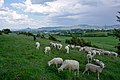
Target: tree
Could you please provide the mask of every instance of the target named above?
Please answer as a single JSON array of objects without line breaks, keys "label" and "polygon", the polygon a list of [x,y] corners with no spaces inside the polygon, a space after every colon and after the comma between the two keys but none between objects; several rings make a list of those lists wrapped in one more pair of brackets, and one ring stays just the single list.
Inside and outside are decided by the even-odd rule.
[{"label": "tree", "polygon": [[[117,21],[120,22],[120,16],[115,16],[117,17]],[[119,10],[118,13],[120,14]]]},{"label": "tree", "polygon": [[2,32],[6,34],[11,33],[10,29],[3,29]]},{"label": "tree", "polygon": [[0,35],[2,35],[2,31],[0,29]]},{"label": "tree", "polygon": [[[120,29],[114,29],[114,31],[113,32],[117,39],[118,37],[119,41],[120,41],[120,33]],[[119,42],[117,46],[116,47],[118,51],[117,51],[120,55],[120,42]],[[117,21],[120,22],[120,15],[119,16],[115,16],[117,17]],[[120,13],[118,10],[119,15]]]},{"label": "tree", "polygon": [[58,41],[53,35],[49,35],[49,40],[56,41]]},{"label": "tree", "polygon": [[83,39],[84,38],[80,38],[78,37],[73,35],[71,39],[69,41],[68,38],[65,42],[65,43],[70,44],[82,46],[92,46],[91,43],[92,42],[88,42]]}]

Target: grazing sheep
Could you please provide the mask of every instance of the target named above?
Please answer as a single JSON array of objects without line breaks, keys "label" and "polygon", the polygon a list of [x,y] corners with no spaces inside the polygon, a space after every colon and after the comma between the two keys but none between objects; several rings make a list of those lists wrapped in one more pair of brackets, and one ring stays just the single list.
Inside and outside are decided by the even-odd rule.
[{"label": "grazing sheep", "polygon": [[69,46],[65,46],[65,48],[67,52],[65,53],[69,53]]},{"label": "grazing sheep", "polygon": [[71,45],[71,48],[74,49],[75,47],[75,45]]},{"label": "grazing sheep", "polygon": [[104,63],[101,61],[97,59],[94,59],[96,65],[100,66],[103,65],[105,67]]},{"label": "grazing sheep", "polygon": [[[63,69],[69,69],[70,72],[73,71],[77,70],[78,77],[79,75],[79,62],[75,60],[65,60],[62,64],[60,68],[58,68],[58,71],[63,71]],[[76,75],[76,72],[75,73]]]},{"label": "grazing sheep", "polygon": [[85,50],[84,49],[84,47],[82,47],[78,50],[81,51]]},{"label": "grazing sheep", "polygon": [[105,56],[106,55],[110,56],[110,51],[104,51],[102,52]]},{"label": "grazing sheep", "polygon": [[96,51],[95,50],[91,50],[91,53],[93,57],[96,55]]},{"label": "grazing sheep", "polygon": [[49,47],[45,47],[44,53],[47,54],[45,53],[50,52],[51,48]]},{"label": "grazing sheep", "polygon": [[89,75],[89,71],[94,72],[96,72],[98,77],[98,80],[99,80],[99,75],[102,71],[104,67],[105,66],[101,64],[101,66],[98,66],[94,64],[89,63],[87,64],[86,65],[85,69],[83,73],[84,74],[87,70]]},{"label": "grazing sheep", "polygon": [[86,55],[88,63],[92,62],[93,55],[89,54],[87,54],[87,57]]},{"label": "grazing sheep", "polygon": [[61,58],[53,58],[52,60],[48,61],[48,66],[52,65],[50,64],[55,64],[57,68],[58,65],[63,63],[63,59]]},{"label": "grazing sheep", "polygon": [[117,58],[118,54],[119,53],[114,52],[110,52],[110,55],[116,56]]},{"label": "grazing sheep", "polygon": [[75,47],[78,51],[81,47],[82,46],[75,46]]},{"label": "grazing sheep", "polygon": [[62,44],[57,44],[57,49],[60,49],[58,50],[62,49]]},{"label": "grazing sheep", "polygon": [[96,49],[96,54],[100,55],[100,51],[97,51]]},{"label": "grazing sheep", "polygon": [[38,43],[37,41],[36,44],[35,44],[37,49],[39,49],[40,45],[39,41]]}]

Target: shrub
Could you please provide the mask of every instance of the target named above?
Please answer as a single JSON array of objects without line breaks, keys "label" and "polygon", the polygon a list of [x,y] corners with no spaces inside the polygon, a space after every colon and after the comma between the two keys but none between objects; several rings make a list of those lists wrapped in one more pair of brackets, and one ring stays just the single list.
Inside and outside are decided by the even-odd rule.
[{"label": "shrub", "polygon": [[0,31],[0,35],[2,35],[2,31]]},{"label": "shrub", "polygon": [[91,42],[88,42],[83,39],[84,38],[79,38],[75,36],[71,36],[73,37],[69,40],[65,40],[65,43],[76,45],[83,46],[91,46]]},{"label": "shrub", "polygon": [[10,29],[3,29],[2,32],[6,34],[11,33]]},{"label": "shrub", "polygon": [[49,40],[58,41],[53,35],[49,35]]}]

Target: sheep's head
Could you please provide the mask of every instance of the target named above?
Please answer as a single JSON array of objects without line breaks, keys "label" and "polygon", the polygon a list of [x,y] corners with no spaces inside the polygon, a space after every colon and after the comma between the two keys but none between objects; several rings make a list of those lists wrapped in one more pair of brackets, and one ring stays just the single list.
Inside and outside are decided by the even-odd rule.
[{"label": "sheep's head", "polygon": [[101,61],[100,67],[103,68],[105,68],[105,64]]},{"label": "sheep's head", "polygon": [[95,62],[100,60],[96,59],[93,59],[94,62],[95,60]]},{"label": "sheep's head", "polygon": [[49,67],[51,64],[49,60],[48,65]]}]

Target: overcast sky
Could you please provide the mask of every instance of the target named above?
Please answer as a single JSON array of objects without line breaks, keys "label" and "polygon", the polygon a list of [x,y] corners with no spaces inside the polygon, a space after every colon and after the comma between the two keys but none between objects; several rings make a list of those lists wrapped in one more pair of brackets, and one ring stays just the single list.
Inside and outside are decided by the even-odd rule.
[{"label": "overcast sky", "polygon": [[34,28],[54,26],[66,26],[82,24],[97,25],[109,25],[118,24],[118,23],[115,16],[118,15],[117,11],[120,11],[120,0],[0,0],[0,29],[6,28],[17,29],[25,28],[27,27]]}]

